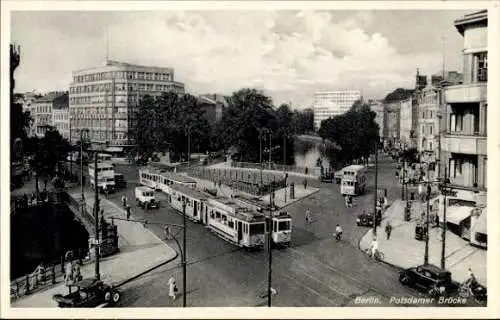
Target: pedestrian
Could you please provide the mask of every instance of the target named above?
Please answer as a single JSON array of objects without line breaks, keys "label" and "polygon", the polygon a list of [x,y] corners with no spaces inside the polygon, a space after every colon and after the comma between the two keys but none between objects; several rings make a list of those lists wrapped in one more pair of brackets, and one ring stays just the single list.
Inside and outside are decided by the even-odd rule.
[{"label": "pedestrian", "polygon": [[375,257],[378,251],[378,242],[376,238],[374,237],[371,244],[371,254],[372,258],[376,258]]},{"label": "pedestrian", "polygon": [[170,230],[169,232],[169,227],[170,226],[166,225],[164,227],[165,240],[168,240],[169,238]]},{"label": "pedestrian", "polygon": [[387,236],[387,240],[391,239],[390,238],[391,233],[392,231],[392,227],[389,221],[386,223],[385,230]]},{"label": "pedestrian", "polygon": [[173,301],[174,300],[176,299],[176,294],[178,290],[176,283],[176,280],[172,277],[170,277],[168,281],[169,291],[169,297],[171,297]]},{"label": "pedestrian", "polygon": [[105,196],[106,200],[108,197],[108,191],[107,186],[105,183],[103,186],[103,192]]},{"label": "pedestrian", "polygon": [[131,213],[131,209],[130,205],[127,205],[126,210],[126,212],[127,220],[131,219],[130,218]]},{"label": "pedestrian", "polygon": [[121,197],[122,203],[124,208],[126,208],[127,204],[127,197],[124,195],[122,195],[122,199]]},{"label": "pedestrian", "polygon": [[305,219],[307,224],[310,223],[312,219],[311,218],[311,213],[309,209],[306,210]]},{"label": "pedestrian", "polygon": [[305,178],[303,182],[304,189],[307,189],[307,178]]}]

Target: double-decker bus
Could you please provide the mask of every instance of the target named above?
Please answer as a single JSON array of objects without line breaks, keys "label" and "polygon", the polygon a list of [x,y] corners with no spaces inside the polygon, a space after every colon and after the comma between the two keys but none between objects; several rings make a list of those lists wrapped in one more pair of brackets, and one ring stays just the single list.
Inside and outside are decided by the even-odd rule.
[{"label": "double-decker bus", "polygon": [[341,189],[341,193],[344,197],[346,195],[355,196],[360,195],[366,191],[367,169],[364,165],[351,165],[346,167],[342,171]]}]

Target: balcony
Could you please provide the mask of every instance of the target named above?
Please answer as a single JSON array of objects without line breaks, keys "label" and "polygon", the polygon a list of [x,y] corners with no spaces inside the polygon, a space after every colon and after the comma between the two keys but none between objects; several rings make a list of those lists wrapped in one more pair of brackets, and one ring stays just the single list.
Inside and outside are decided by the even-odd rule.
[{"label": "balcony", "polygon": [[487,82],[479,82],[477,83],[466,84],[460,85],[450,86],[445,89],[445,99],[446,103],[465,103],[472,102],[487,101]]},{"label": "balcony", "polygon": [[487,155],[487,139],[485,136],[473,135],[465,135],[457,134],[445,133],[442,140],[442,150],[453,153],[463,154],[482,155]]}]

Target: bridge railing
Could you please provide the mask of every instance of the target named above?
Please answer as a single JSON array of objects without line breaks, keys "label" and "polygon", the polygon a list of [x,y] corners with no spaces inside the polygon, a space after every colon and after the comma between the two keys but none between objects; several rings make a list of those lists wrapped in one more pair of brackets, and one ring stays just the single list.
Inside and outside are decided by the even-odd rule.
[{"label": "bridge railing", "polygon": [[272,163],[262,163],[262,166],[260,163],[238,162],[231,162],[231,167],[244,168],[255,169],[272,170],[279,171],[294,172],[298,173],[311,175],[318,176],[321,174],[321,168],[317,167],[301,167],[297,166],[287,165]]}]

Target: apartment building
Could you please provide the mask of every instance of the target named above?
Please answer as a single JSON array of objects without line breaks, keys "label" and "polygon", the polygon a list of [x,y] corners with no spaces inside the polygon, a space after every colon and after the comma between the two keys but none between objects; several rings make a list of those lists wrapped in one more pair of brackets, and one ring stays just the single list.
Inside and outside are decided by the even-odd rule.
[{"label": "apartment building", "polygon": [[61,134],[63,138],[70,140],[70,131],[69,110],[68,95],[67,93],[61,98],[54,102],[52,110],[52,123],[56,130]]},{"label": "apartment building", "polygon": [[384,106],[384,121],[383,119],[384,126],[383,133],[384,143],[385,147],[392,147],[399,148],[400,136],[400,101],[385,103]]},{"label": "apartment building", "polygon": [[314,127],[317,131],[321,126],[321,122],[332,117],[343,114],[349,110],[357,100],[362,100],[362,95],[360,90],[347,90],[345,91],[335,91],[319,92],[315,93],[314,98],[313,110],[314,112]]},{"label": "apartment building", "polygon": [[89,138],[93,145],[108,149],[114,152],[119,152],[126,148],[134,145],[135,115],[139,101],[146,95],[155,97],[167,92],[184,93],[184,84],[174,81],[174,68],[143,66],[108,60],[103,66],[85,69],[73,72],[73,80],[70,86],[69,105],[72,141],[80,140],[80,133],[82,129],[89,129]]},{"label": "apartment building", "polygon": [[400,127],[400,140],[401,144],[407,148],[413,148],[417,147],[416,138],[417,134],[416,133],[418,121],[417,115],[418,109],[418,104],[417,100],[412,97],[408,98],[399,102],[400,114],[400,119],[399,123]]},{"label": "apartment building", "polygon": [[446,129],[441,138],[441,165],[445,167],[454,188],[473,192],[487,189],[487,106],[488,53],[487,34],[488,19],[486,11],[482,11],[467,15],[455,21],[455,27],[464,38],[463,61],[463,84],[448,86],[444,91]]},{"label": "apartment building", "polygon": [[31,114],[33,121],[31,135],[41,137],[43,137],[48,128],[54,126],[53,119],[53,112],[54,106],[58,106],[65,103],[65,101],[67,105],[68,96],[67,92],[51,92],[35,100],[32,104],[31,109]]},{"label": "apartment building", "polygon": [[421,162],[431,164],[435,164],[438,159],[439,145],[440,122],[441,112],[440,112],[442,89],[432,86],[428,86],[419,93],[418,127],[417,125],[418,135],[417,150],[419,151]]}]

